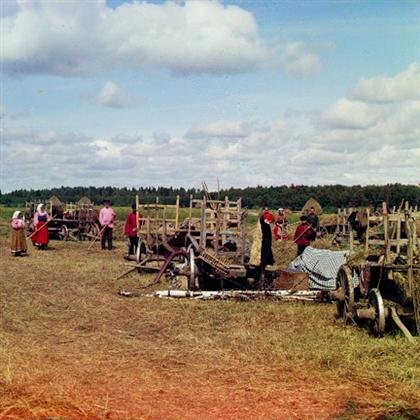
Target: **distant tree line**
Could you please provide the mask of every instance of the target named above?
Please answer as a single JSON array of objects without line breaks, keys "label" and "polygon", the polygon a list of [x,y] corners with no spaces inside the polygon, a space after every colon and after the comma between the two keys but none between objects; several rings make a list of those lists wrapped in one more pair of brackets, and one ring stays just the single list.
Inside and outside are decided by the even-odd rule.
[{"label": "distant tree line", "polygon": [[[219,192],[210,192],[211,198],[223,198],[228,195],[232,201],[242,197],[244,207],[252,208],[266,206],[272,208],[283,207],[298,210],[302,208],[307,200],[311,197],[315,198],[323,208],[333,210],[339,207],[358,206],[368,206],[379,207],[384,200],[391,206],[398,206],[402,200],[407,200],[413,205],[420,205],[420,187],[415,185],[407,185],[397,184],[360,186],[328,185],[309,186],[293,185],[287,186],[282,186],[235,188],[224,189]],[[100,204],[104,198],[110,199],[114,206],[130,206],[134,201],[137,193],[142,203],[154,203],[157,197],[162,204],[173,204],[179,194],[181,206],[188,206],[190,195],[196,198],[202,197],[202,190],[193,188],[151,187],[132,188],[122,187],[62,187],[57,188],[37,190],[16,190],[8,193],[0,194],[0,204],[8,206],[22,207],[26,201],[37,200],[45,201],[55,194],[63,202],[76,202],[83,196],[87,196],[96,204]]]}]

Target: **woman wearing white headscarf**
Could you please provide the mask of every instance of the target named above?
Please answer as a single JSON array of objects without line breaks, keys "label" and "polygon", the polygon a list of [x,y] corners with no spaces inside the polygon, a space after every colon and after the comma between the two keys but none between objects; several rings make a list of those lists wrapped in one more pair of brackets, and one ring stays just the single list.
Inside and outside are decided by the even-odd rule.
[{"label": "woman wearing white headscarf", "polygon": [[49,215],[45,210],[45,205],[41,203],[37,206],[37,210],[34,216],[33,224],[34,232],[32,239],[33,244],[42,250],[46,249],[49,240],[48,233],[48,229],[46,225],[49,219]]},{"label": "woman wearing white headscarf", "polygon": [[27,249],[25,233],[25,224],[20,211],[15,211],[12,218],[11,223],[12,232],[11,247],[11,251],[12,255],[16,256],[20,256],[26,253]]}]

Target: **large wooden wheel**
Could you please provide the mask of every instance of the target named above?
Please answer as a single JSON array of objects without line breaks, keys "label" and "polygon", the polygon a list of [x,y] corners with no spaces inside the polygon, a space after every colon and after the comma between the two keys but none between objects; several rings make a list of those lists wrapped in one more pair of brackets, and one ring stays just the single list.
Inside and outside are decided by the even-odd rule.
[{"label": "large wooden wheel", "polygon": [[98,227],[95,223],[88,223],[85,229],[84,235],[85,237],[86,238],[91,241],[95,239],[98,235],[100,231]]},{"label": "large wooden wheel", "polygon": [[368,308],[372,310],[375,314],[374,318],[368,320],[368,325],[371,333],[376,336],[382,336],[385,331],[385,323],[386,325],[385,316],[385,310],[382,297],[380,292],[377,288],[373,288],[369,293],[368,298]]},{"label": "large wooden wheel", "polygon": [[339,299],[337,301],[337,312],[339,317],[342,318],[345,323],[347,323],[354,319],[355,313],[354,283],[353,282],[352,273],[349,267],[345,265],[340,267],[337,276],[337,291],[339,295]]},{"label": "large wooden wheel", "polygon": [[69,231],[66,225],[63,224],[58,231],[57,234],[60,240],[62,240],[67,241],[69,238]]},{"label": "large wooden wheel", "polygon": [[196,289],[199,287],[198,280],[198,268],[196,264],[195,252],[193,247],[191,246],[189,249],[189,279],[188,286],[189,290]]}]

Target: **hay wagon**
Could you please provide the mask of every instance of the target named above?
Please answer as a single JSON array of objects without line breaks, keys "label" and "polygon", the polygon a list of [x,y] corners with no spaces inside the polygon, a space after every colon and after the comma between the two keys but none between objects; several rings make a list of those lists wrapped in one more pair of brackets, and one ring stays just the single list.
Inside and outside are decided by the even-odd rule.
[{"label": "hay wagon", "polygon": [[[164,275],[168,280],[171,288],[181,288],[189,290],[222,290],[226,288],[235,288],[246,289],[258,284],[261,275],[260,268],[249,264],[250,247],[244,229],[245,211],[242,207],[241,199],[232,202],[227,196],[224,200],[211,200],[207,193],[200,200],[191,197],[187,217],[180,223],[180,214],[179,197],[174,205],[165,205],[158,203],[141,205],[137,196],[137,232],[140,239],[134,266],[117,278],[137,269],[139,272],[156,271],[155,283],[159,282]],[[264,277],[269,278],[272,273],[266,272]]]},{"label": "hay wagon", "polygon": [[[405,211],[389,214],[385,213],[381,216],[369,216],[366,237],[369,252],[376,246],[377,253],[368,252],[368,256],[359,261],[354,257],[350,257],[345,265],[340,268],[337,278],[337,289],[332,295],[337,301],[338,314],[346,323],[350,322],[366,324],[372,333],[377,336],[383,335],[391,320],[397,325],[408,338],[412,339],[409,327],[413,324],[418,334],[420,330],[420,264],[419,241],[416,225],[420,215],[406,207]],[[383,227],[380,231],[376,230],[373,236],[369,230],[369,226],[372,222]]]},{"label": "hay wagon", "polygon": [[[50,239],[66,240],[92,240],[99,234],[98,213],[93,207],[93,203],[79,200],[76,204],[72,203],[62,204],[57,197],[52,197],[47,203],[47,210],[51,217],[47,226]],[[26,202],[26,217],[29,222],[28,230],[33,231],[32,222],[38,202]]]}]

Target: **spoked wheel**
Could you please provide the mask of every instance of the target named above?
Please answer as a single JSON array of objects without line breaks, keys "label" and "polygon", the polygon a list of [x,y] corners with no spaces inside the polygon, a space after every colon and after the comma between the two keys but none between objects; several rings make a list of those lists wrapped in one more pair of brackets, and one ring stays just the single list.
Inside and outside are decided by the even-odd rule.
[{"label": "spoked wheel", "polygon": [[373,288],[369,293],[368,298],[368,308],[374,310],[375,317],[368,321],[369,330],[373,335],[378,336],[382,336],[385,331],[385,310],[382,297],[380,292],[377,288]]},{"label": "spoked wheel", "polygon": [[100,231],[95,223],[91,223],[86,227],[85,236],[88,240],[92,241],[93,240],[97,237]]},{"label": "spoked wheel", "polygon": [[146,255],[146,246],[144,242],[143,241],[139,241],[136,252],[136,261],[138,265],[145,257]]},{"label": "spoked wheel", "polygon": [[354,283],[353,285],[352,273],[349,267],[344,265],[338,270],[337,281],[337,290],[340,294],[340,298],[337,302],[337,312],[340,318],[342,318],[345,323],[348,323],[349,321],[354,320],[355,312]]},{"label": "spoked wheel", "polygon": [[69,237],[69,233],[68,229],[66,225],[62,225],[60,228],[59,232],[58,230],[58,235],[61,241],[62,240],[67,241]]},{"label": "spoked wheel", "polygon": [[199,288],[198,273],[198,268],[196,264],[196,262],[195,253],[193,248],[192,245],[189,249],[189,269],[190,267],[189,278],[188,289],[190,290]]}]

